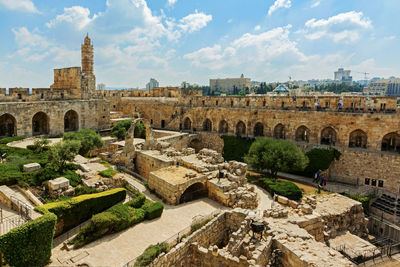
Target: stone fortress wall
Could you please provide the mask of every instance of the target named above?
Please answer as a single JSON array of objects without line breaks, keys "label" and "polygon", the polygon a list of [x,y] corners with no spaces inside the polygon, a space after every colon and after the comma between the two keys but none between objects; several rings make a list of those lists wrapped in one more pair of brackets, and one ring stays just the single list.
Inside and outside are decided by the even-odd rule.
[{"label": "stone fortress wall", "polygon": [[82,67],[75,67],[59,69],[54,69],[54,83],[48,88],[8,88],[0,88],[0,137],[22,135],[26,136],[39,135],[58,136],[67,131],[75,131],[82,128],[90,128],[96,130],[103,130],[109,128],[110,116],[109,104],[102,93],[95,90],[95,76],[93,70],[93,48],[90,38],[86,35],[82,49]]},{"label": "stone fortress wall", "polygon": [[[212,97],[200,96],[201,91],[191,90],[180,90],[177,97],[124,97],[129,92],[108,92],[112,97],[106,97],[110,102],[110,111],[117,111],[127,115],[135,113],[148,120],[154,128],[161,128],[191,132],[206,132],[217,134],[238,135],[244,137],[255,137],[262,136],[280,138],[295,142],[306,151],[314,147],[326,147],[333,146],[341,151],[342,157],[331,166],[328,180],[364,187],[366,192],[382,190],[397,194],[400,189],[400,182],[398,178],[400,158],[399,156],[400,142],[399,128],[400,116],[397,106],[397,99],[392,97],[366,96],[289,96],[270,95],[250,96],[226,96]],[[138,94],[133,91],[128,94]],[[370,181],[367,185],[366,178]],[[151,91],[145,91],[152,95]]]}]

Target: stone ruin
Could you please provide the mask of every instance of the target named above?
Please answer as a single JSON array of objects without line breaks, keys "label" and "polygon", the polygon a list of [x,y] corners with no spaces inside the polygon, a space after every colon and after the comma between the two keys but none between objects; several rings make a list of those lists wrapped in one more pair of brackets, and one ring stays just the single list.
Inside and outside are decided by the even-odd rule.
[{"label": "stone ruin", "polygon": [[[368,259],[380,253],[376,247],[360,237],[365,237],[368,233],[366,226],[367,221],[363,213],[362,205],[358,202],[337,194],[330,194],[323,196],[308,196],[298,203],[297,207],[292,208],[288,201],[278,198],[272,208],[259,215],[253,211],[241,209],[236,209],[222,213],[209,222],[202,228],[195,232],[173,248],[166,254],[162,254],[149,266],[153,267],[170,266],[198,266],[202,267],[221,266],[233,267],[256,266],[287,266],[291,267],[306,266],[356,266],[353,262],[361,256]],[[256,222],[264,227],[261,233],[254,233],[251,225]],[[311,214],[308,209],[303,213],[302,205],[310,205]]]},{"label": "stone ruin", "polygon": [[60,197],[61,196],[72,196],[74,193],[74,189],[70,184],[68,179],[64,177],[58,177],[58,178],[50,180],[47,183],[48,192],[50,196]]}]

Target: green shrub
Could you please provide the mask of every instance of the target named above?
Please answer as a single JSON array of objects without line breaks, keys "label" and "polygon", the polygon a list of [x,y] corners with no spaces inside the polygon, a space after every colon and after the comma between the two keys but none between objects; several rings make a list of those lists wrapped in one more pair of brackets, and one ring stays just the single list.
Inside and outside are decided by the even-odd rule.
[{"label": "green shrub", "polygon": [[140,194],[140,195],[133,199],[127,202],[126,205],[127,205],[133,208],[139,208],[143,206],[146,200],[146,196],[144,194]]},{"label": "green shrub", "polygon": [[110,207],[124,200],[126,196],[126,190],[122,188],[118,188],[99,193],[80,195],[69,200],[45,204],[34,209],[44,214],[47,211],[51,212],[57,215],[57,225],[56,236],[78,225],[88,219],[94,214],[101,212]]},{"label": "green shrub", "polygon": [[100,135],[96,133],[96,131],[89,129],[82,129],[77,132],[72,132],[64,133],[63,138],[63,140],[76,140],[80,142],[81,144],[79,151],[79,155],[84,155],[88,153],[89,151],[97,148],[101,148],[104,144],[103,140],[102,140]]},{"label": "green shrub", "polygon": [[249,150],[252,143],[252,142],[253,141],[242,138],[234,136],[222,135],[221,137],[224,141],[223,156],[226,161],[235,160],[239,161],[243,161],[244,159],[245,154],[247,154]]},{"label": "green shrub", "polygon": [[99,193],[99,191],[95,188],[90,188],[86,186],[79,186],[74,189],[74,195],[77,196],[85,194],[90,194]]},{"label": "green shrub", "polygon": [[100,174],[101,176],[110,178],[114,176],[117,172],[118,174],[118,172],[111,168],[104,170],[99,172],[99,176]]},{"label": "green shrub", "polygon": [[302,197],[302,192],[300,188],[295,184],[294,183],[289,181],[285,181],[268,178],[260,178],[259,183],[261,187],[262,187],[272,194],[276,194],[287,197],[288,199],[295,200],[300,200]]},{"label": "green shrub", "polygon": [[137,259],[134,265],[136,267],[143,267],[147,266],[152,263],[154,259],[155,259],[162,253],[166,253],[169,251],[169,247],[168,243],[164,242],[163,243],[159,243],[155,245],[151,245],[148,247],[146,249]]},{"label": "green shrub", "polygon": [[162,203],[160,202],[155,202],[144,209],[146,213],[146,218],[147,220],[151,220],[159,217],[162,215],[164,207]]},{"label": "green shrub", "polygon": [[9,232],[0,236],[0,251],[3,255],[4,263],[10,266],[46,266],[50,261],[53,237],[57,218],[54,214],[48,212],[36,220],[30,221],[19,227],[13,229]]},{"label": "green shrub", "polygon": [[301,174],[302,174],[309,177],[314,177],[315,174],[319,169],[324,170],[328,169],[332,161],[336,159],[337,161],[340,157],[341,153],[337,150],[333,148],[327,148],[329,149],[321,148],[313,148],[313,149],[306,153],[307,158],[308,156],[309,162],[307,166]]},{"label": "green shrub", "polygon": [[[130,119],[119,122],[112,127],[111,131],[111,135],[118,138],[120,140],[124,139],[126,137],[126,133],[127,133],[131,126],[133,121],[132,119]],[[134,137],[139,138],[143,138],[143,140],[146,136],[146,130],[145,125],[141,122],[140,122],[135,125],[134,133]]]},{"label": "green shrub", "polygon": [[201,228],[205,225],[210,221],[212,220],[210,219],[206,219],[208,220],[205,220],[201,222],[194,224],[191,225],[191,229],[190,234],[194,233],[196,231]]},{"label": "green shrub", "polygon": [[7,137],[0,139],[0,144],[6,144],[16,141],[22,140],[26,138],[25,136],[14,136],[12,137]]},{"label": "green shrub", "polygon": [[361,202],[363,207],[364,213],[367,215],[369,215],[369,206],[370,200],[374,199],[376,196],[374,194],[366,196],[355,195],[351,195],[344,193],[343,194],[343,195],[357,201]]}]

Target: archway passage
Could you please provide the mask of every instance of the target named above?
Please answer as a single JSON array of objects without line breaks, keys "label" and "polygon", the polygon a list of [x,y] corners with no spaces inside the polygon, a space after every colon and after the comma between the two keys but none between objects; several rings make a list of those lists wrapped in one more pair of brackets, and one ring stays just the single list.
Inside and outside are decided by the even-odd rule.
[{"label": "archway passage", "polygon": [[262,123],[259,122],[255,124],[254,129],[254,136],[257,137],[264,136],[264,127]]},{"label": "archway passage", "polygon": [[225,120],[221,120],[223,121],[220,121],[219,126],[219,133],[228,133],[228,124]]},{"label": "archway passage", "polygon": [[337,135],[335,130],[331,127],[327,127],[323,129],[321,133],[321,142],[319,143],[326,145],[335,145],[337,139]]},{"label": "archway passage", "polygon": [[43,112],[39,112],[35,114],[32,119],[32,135],[45,135],[49,134],[49,119],[47,115]]},{"label": "archway passage", "polygon": [[198,182],[200,183],[196,183],[188,187],[181,196],[179,202],[180,204],[198,199],[200,198],[207,197],[207,189],[203,184],[203,183]]},{"label": "archway passage", "polygon": [[400,152],[400,136],[398,133],[394,132],[387,134],[383,137],[381,145],[381,150],[384,151],[396,152]]},{"label": "archway passage", "polygon": [[303,142],[309,142],[309,137],[310,133],[309,129],[305,126],[301,126],[296,130],[295,139],[296,141]]},{"label": "archway passage", "polygon": [[349,140],[349,147],[353,147],[366,148],[367,146],[367,134],[363,131],[358,129],[352,132],[351,132]]},{"label": "archway passage", "polygon": [[285,128],[283,124],[279,124],[275,126],[274,131],[274,138],[279,139],[285,139],[285,134],[286,136],[285,129]]},{"label": "archway passage", "polygon": [[75,131],[77,131],[79,128],[79,119],[78,114],[77,112],[73,110],[69,110],[64,116],[64,132]]},{"label": "archway passage", "polygon": [[203,131],[208,131],[208,132],[212,131],[212,123],[210,119],[206,119],[203,123]]},{"label": "archway passage", "polygon": [[243,121],[239,121],[236,126],[236,135],[241,137],[246,135],[246,127]]},{"label": "archway passage", "polygon": [[187,117],[186,119],[185,117],[184,124],[184,130],[191,130],[191,126],[192,124],[191,120]]},{"label": "archway passage", "polygon": [[0,137],[6,137],[15,136],[17,135],[16,124],[16,120],[12,115],[8,114],[4,114],[0,116]]}]

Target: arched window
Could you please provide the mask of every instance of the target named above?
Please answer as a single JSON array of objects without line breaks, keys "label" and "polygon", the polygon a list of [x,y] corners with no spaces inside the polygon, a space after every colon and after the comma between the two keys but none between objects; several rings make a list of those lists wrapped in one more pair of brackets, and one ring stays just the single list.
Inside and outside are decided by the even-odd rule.
[{"label": "arched window", "polygon": [[296,141],[301,142],[309,142],[309,137],[310,133],[309,129],[305,126],[303,126],[305,125],[301,126],[296,130],[295,139]]},{"label": "arched window", "polygon": [[332,145],[334,146],[337,140],[337,135],[335,130],[331,127],[327,127],[323,129],[321,133],[321,142],[319,143],[326,145]]},{"label": "arched window", "polygon": [[218,132],[221,133],[228,133],[229,128],[228,127],[228,123],[224,120],[223,120],[219,122],[219,127]]},{"label": "arched window", "polygon": [[243,121],[239,121],[236,126],[236,135],[239,136],[245,136],[246,134],[246,127]]},{"label": "arched window", "polygon": [[43,112],[39,112],[35,114],[32,119],[32,135],[44,135],[49,134],[49,119],[47,115]]},{"label": "arched window", "polygon": [[77,112],[73,110],[69,110],[64,116],[64,130],[65,132],[72,131],[77,131],[79,128],[79,123],[78,114]]},{"label": "arched window", "polygon": [[258,122],[257,122],[254,127],[254,135],[255,137],[264,136],[264,127],[262,123]]},{"label": "arched window", "polygon": [[275,126],[274,131],[274,138],[281,139],[285,139],[286,135],[285,128],[283,124],[279,124]]},{"label": "arched window", "polygon": [[398,133],[394,132],[387,134],[383,137],[381,145],[381,150],[384,151],[396,152],[400,152],[400,136]]},{"label": "arched window", "polygon": [[353,147],[366,148],[367,146],[367,134],[363,131],[359,129],[350,133],[349,142],[349,147]]},{"label": "arched window", "polygon": [[0,137],[4,137],[15,136],[17,135],[17,126],[15,117],[9,114],[4,114],[0,116]]},{"label": "arched window", "polygon": [[210,119],[206,119],[203,123],[203,131],[208,131],[208,132],[212,131],[212,123]]},{"label": "arched window", "polygon": [[191,130],[191,126],[192,122],[191,122],[190,118],[186,117],[184,121],[184,130]]}]

